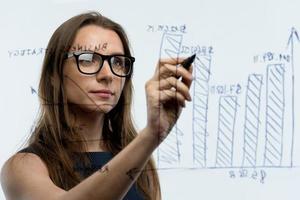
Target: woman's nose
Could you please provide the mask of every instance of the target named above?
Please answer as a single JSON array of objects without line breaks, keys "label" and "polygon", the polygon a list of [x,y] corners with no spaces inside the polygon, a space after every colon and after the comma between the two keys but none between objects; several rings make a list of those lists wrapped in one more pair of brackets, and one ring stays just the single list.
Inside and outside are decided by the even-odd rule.
[{"label": "woman's nose", "polygon": [[103,80],[110,81],[112,80],[113,75],[110,68],[108,61],[105,60],[102,67],[101,68],[101,69],[96,75],[97,80],[99,81]]}]

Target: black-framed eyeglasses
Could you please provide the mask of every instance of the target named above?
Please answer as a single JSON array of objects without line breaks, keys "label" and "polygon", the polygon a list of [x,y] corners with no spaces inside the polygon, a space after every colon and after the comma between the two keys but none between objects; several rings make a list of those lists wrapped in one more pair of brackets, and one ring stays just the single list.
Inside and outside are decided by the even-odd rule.
[{"label": "black-framed eyeglasses", "polygon": [[107,60],[109,64],[112,73],[117,76],[122,77],[126,77],[130,75],[132,70],[135,59],[134,57],[119,54],[109,55],[103,55],[95,52],[91,52],[82,51],[78,52],[71,52],[67,53],[67,58],[69,58],[73,56],[75,57],[77,66],[79,71],[84,74],[88,75],[92,75],[98,73],[101,69],[105,60]]}]

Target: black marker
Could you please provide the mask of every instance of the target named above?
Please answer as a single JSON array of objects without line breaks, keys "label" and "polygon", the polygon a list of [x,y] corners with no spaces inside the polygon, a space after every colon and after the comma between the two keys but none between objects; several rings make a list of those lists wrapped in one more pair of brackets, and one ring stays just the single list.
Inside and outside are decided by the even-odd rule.
[{"label": "black marker", "polygon": [[189,69],[191,65],[194,61],[196,56],[196,54],[193,55],[185,59],[181,64],[185,69],[189,70]]}]

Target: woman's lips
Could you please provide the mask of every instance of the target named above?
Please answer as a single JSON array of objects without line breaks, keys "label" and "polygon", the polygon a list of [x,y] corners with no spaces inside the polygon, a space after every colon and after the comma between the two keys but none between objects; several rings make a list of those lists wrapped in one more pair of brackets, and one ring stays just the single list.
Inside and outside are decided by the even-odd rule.
[{"label": "woman's lips", "polygon": [[102,90],[96,90],[90,91],[91,94],[98,97],[107,99],[111,97],[113,94],[113,92],[109,90],[104,89]]}]

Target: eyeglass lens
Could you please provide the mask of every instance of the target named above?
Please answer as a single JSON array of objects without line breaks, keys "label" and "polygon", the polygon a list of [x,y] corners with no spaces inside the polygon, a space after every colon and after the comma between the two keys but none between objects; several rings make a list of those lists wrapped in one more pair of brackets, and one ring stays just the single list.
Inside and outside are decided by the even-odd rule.
[{"label": "eyeglass lens", "polygon": [[[100,55],[91,53],[83,53],[78,56],[78,64],[80,69],[83,73],[92,74],[97,72],[102,66],[104,61],[102,57]],[[127,75],[130,71],[132,63],[130,59],[131,58],[129,58],[125,56],[118,55],[114,56],[111,56],[108,61],[112,71],[116,74],[122,76],[123,76]]]}]

